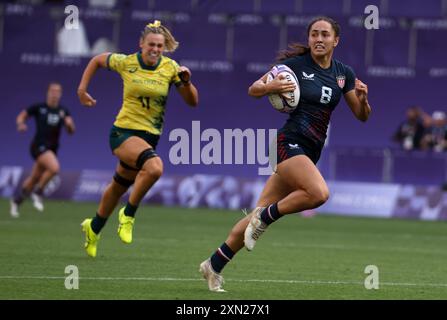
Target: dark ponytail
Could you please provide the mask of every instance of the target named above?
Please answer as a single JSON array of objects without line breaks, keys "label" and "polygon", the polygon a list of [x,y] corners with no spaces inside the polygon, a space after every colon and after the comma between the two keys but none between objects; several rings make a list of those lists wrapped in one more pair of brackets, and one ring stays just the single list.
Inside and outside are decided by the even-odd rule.
[{"label": "dark ponytail", "polygon": [[279,51],[277,56],[276,59],[277,62],[281,62],[289,58],[306,54],[311,51],[309,47],[299,43],[291,43],[293,44],[289,44],[288,49]]}]

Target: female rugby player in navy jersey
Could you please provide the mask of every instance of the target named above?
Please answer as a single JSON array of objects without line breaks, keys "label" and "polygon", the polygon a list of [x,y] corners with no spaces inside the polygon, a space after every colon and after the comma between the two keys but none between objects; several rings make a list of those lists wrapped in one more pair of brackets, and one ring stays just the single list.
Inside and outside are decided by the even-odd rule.
[{"label": "female rugby player in navy jersey", "polygon": [[54,176],[58,174],[60,166],[57,156],[57,151],[59,147],[60,134],[63,126],[69,134],[73,134],[75,130],[74,122],[68,110],[59,104],[62,94],[62,85],[56,82],[51,82],[48,87],[46,102],[33,105],[19,113],[16,120],[17,130],[22,133],[27,130],[26,120],[31,117],[35,117],[36,127],[36,131],[30,147],[30,153],[34,160],[34,164],[31,173],[24,181],[21,187],[17,189],[15,194],[10,203],[10,213],[12,217],[19,217],[19,207],[26,197],[31,196],[34,207],[39,211],[44,211],[42,197],[44,188]]},{"label": "female rugby player in navy jersey", "polygon": [[[220,274],[223,268],[244,245],[251,252],[259,237],[270,224],[285,215],[315,208],[326,202],[329,196],[327,184],[316,166],[326,138],[326,134],[331,114],[343,96],[356,118],[363,122],[368,119],[371,109],[367,99],[368,89],[366,85],[356,78],[352,68],[333,58],[333,52],[339,41],[340,27],[333,19],[326,17],[319,17],[310,22],[307,30],[308,38],[308,47],[298,44],[291,45],[290,49],[280,53],[277,63],[285,64],[294,71],[300,83],[300,98],[299,105],[279,131],[277,139],[277,161],[276,172],[270,176],[253,211],[234,226],[226,240],[209,259],[205,260],[200,266],[200,271],[206,280],[211,291],[222,291],[223,278]],[[251,85],[248,91],[250,96],[258,98],[271,94],[292,91],[295,85],[288,83],[279,77],[266,84],[267,73]]]}]

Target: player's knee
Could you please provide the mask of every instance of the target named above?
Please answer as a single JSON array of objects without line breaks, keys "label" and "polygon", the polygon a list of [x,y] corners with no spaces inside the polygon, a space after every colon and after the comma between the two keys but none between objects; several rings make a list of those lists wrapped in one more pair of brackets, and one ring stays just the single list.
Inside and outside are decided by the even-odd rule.
[{"label": "player's knee", "polygon": [[163,172],[163,165],[159,157],[150,161],[146,162],[141,170],[141,171],[144,175],[152,180],[157,180],[162,176]]},{"label": "player's knee", "polygon": [[53,175],[55,175],[59,174],[60,170],[60,166],[58,164],[50,166],[47,170]]},{"label": "player's knee", "polygon": [[142,169],[143,169],[147,161],[153,158],[157,158],[158,156],[158,155],[153,148],[148,148],[140,153],[137,159],[136,163],[136,167],[141,170]]},{"label": "player's knee", "polygon": [[315,208],[320,206],[326,202],[328,200],[329,196],[329,192],[328,188],[326,184],[317,184],[319,185],[314,185],[306,189],[306,190],[308,197],[308,204],[310,208]]},{"label": "player's knee", "polygon": [[324,186],[320,186],[311,191],[311,196],[312,206],[316,208],[324,204],[329,198],[329,190],[327,186],[325,184]]}]

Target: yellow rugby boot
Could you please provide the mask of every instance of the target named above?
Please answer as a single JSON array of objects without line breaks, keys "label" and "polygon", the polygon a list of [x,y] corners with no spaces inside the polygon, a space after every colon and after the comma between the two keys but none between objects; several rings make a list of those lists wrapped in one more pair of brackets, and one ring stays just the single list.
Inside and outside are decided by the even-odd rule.
[{"label": "yellow rugby boot", "polygon": [[97,243],[100,238],[100,237],[99,233],[98,235],[92,230],[91,225],[92,219],[86,219],[81,223],[82,229],[82,231],[85,232],[86,236],[86,241],[84,245],[85,249],[87,253],[90,257],[96,257],[97,251]]},{"label": "yellow rugby boot", "polygon": [[135,220],[135,218],[134,217],[126,216],[124,213],[125,206],[119,211],[119,221],[118,234],[120,238],[124,243],[129,244],[132,242],[132,231]]}]

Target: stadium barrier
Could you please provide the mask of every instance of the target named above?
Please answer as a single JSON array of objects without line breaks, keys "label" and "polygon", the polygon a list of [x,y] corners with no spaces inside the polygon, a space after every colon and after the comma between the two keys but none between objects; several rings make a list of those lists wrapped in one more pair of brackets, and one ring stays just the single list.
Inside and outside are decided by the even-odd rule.
[{"label": "stadium barrier", "polygon": [[[328,181],[331,195],[327,203],[315,211],[319,213],[341,215],[363,216],[385,218],[406,218],[426,220],[447,220],[447,192],[441,190],[440,186],[421,186],[393,184]],[[143,203],[168,206],[197,207],[205,207],[235,210],[254,207],[265,182],[265,178],[240,178],[228,176],[196,174],[188,176],[166,175],[161,178],[144,198]],[[113,173],[103,170],[84,170],[77,172],[63,172],[49,183],[45,191],[45,196],[51,199],[67,200],[79,202],[88,201],[98,202],[104,189],[111,179]],[[28,173],[22,167],[14,166],[1,166],[0,171],[0,197],[10,198]]]}]

